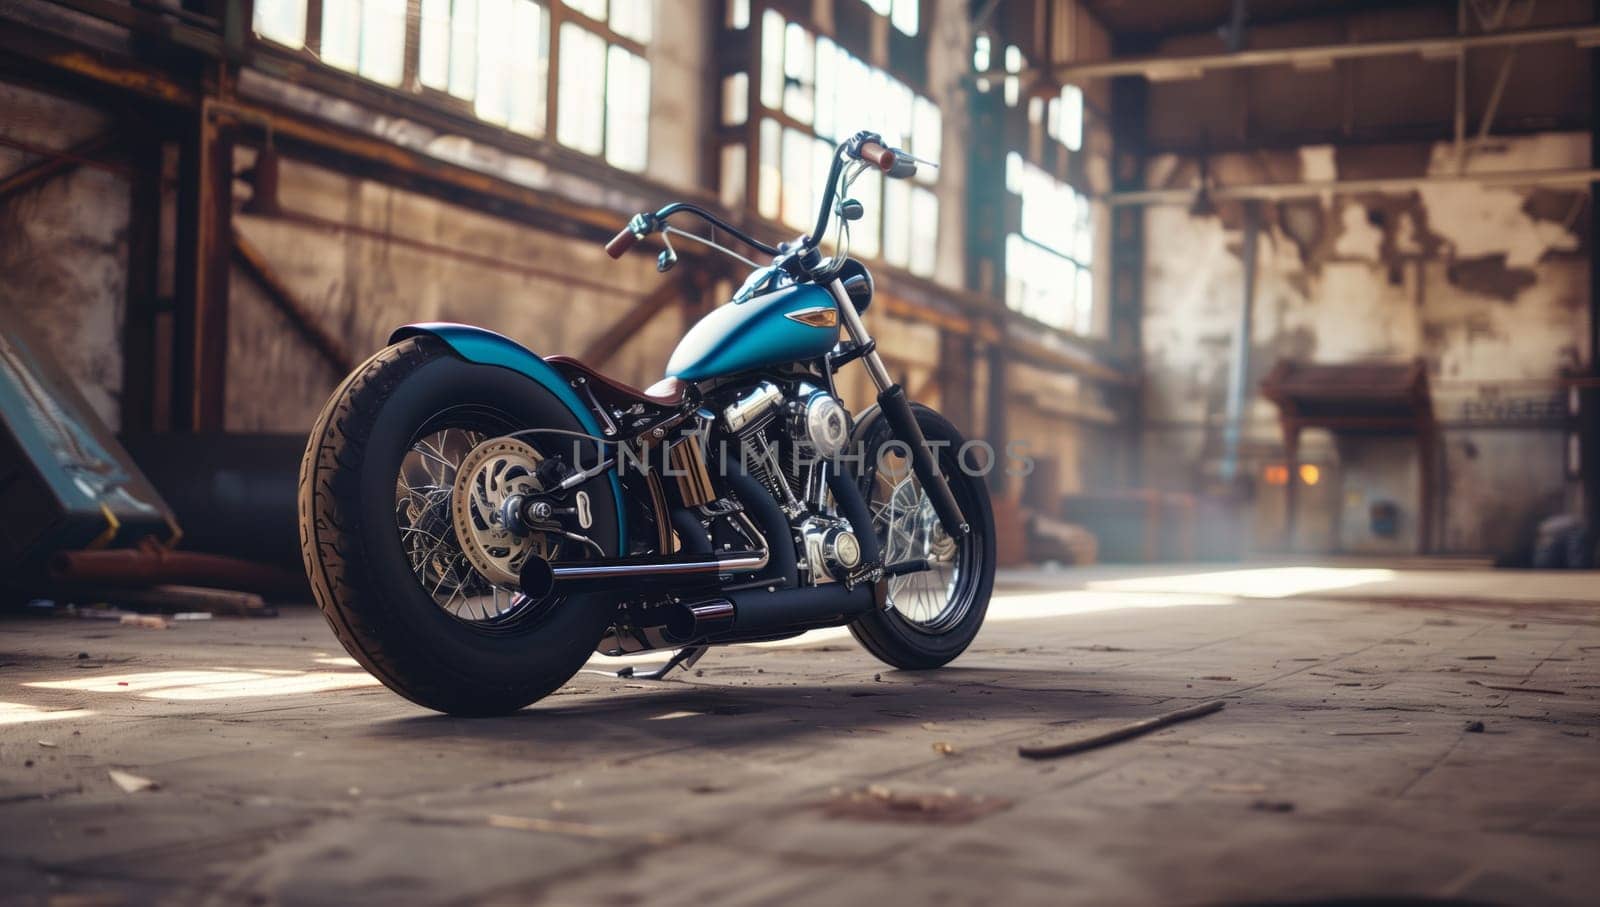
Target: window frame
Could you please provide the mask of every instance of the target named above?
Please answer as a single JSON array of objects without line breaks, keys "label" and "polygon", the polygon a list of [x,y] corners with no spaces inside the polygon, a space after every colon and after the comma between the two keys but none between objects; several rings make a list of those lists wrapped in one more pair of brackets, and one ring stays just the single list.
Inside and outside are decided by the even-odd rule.
[{"label": "window frame", "polygon": [[[762,97],[763,32],[768,11],[780,14],[787,26],[798,25],[811,36],[813,61],[816,42],[826,39],[873,71],[885,74],[910,91],[913,101],[925,101],[940,114],[941,136],[944,112],[929,94],[924,72],[910,73],[872,60],[872,37],[850,27],[854,15],[876,19],[901,42],[915,42],[919,53],[926,57],[928,38],[925,26],[914,36],[905,35],[861,0],[843,0],[835,5],[833,28],[821,28],[811,14],[810,4],[791,0],[746,0],[747,14],[743,28],[734,28],[732,10],[739,0],[723,0],[717,11],[715,41],[718,48],[711,91],[713,135],[704,155],[713,178],[711,189],[725,205],[749,218],[788,228],[794,225],[784,217],[785,202],[781,175],[778,181],[776,214],[763,214],[761,201],[762,121],[775,123],[780,169],[782,165],[782,144],[791,129],[815,141],[834,142],[815,127],[817,73],[812,72],[812,122],[805,121],[785,111],[782,91],[776,107],[765,107]],[[935,227],[931,263],[924,269],[918,259],[914,231],[907,234],[906,243],[912,247],[904,264],[891,263],[886,257],[886,191],[879,194],[879,211],[869,213],[869,221],[878,232],[869,252],[862,252],[859,234],[854,254],[923,279],[932,279],[937,268],[940,231]],[[729,124],[723,104],[724,80],[740,76],[745,80],[743,117]],[[936,204],[942,201],[932,185],[919,179],[907,183],[908,198],[919,191],[929,193]],[[742,179],[736,176],[732,193],[724,167],[743,155]],[[920,21],[927,24],[926,8],[922,8]],[[908,211],[915,206],[915,198],[908,202]],[[808,210],[815,217],[814,202]]]},{"label": "window frame", "polygon": [[478,117],[474,100],[462,98],[446,90],[423,85],[420,76],[421,34],[421,0],[407,0],[401,83],[397,87],[364,77],[359,72],[327,64],[320,57],[323,28],[323,0],[306,0],[305,42],[298,48],[279,43],[255,32],[252,22],[247,32],[249,47],[258,57],[280,62],[262,68],[268,75],[283,78],[285,65],[302,68],[292,74],[310,88],[371,106],[382,113],[427,124],[507,149],[545,159],[553,155],[570,155],[630,175],[641,175],[649,168],[648,150],[644,167],[637,171],[616,167],[607,160],[603,144],[600,154],[590,154],[561,144],[555,139],[559,113],[559,32],[563,22],[571,21],[602,38],[608,46],[617,45],[650,63],[646,43],[615,32],[608,23],[592,19],[567,6],[563,0],[532,0],[543,9],[546,22],[547,58],[544,126],[537,136]]}]

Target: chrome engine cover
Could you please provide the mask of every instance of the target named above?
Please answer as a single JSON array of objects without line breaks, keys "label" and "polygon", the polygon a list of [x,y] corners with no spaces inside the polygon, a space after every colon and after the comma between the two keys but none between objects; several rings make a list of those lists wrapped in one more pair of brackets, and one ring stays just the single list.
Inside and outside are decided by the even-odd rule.
[{"label": "chrome engine cover", "polygon": [[821,459],[834,459],[846,450],[852,431],[850,415],[843,405],[832,394],[808,385],[801,385],[802,401],[795,432],[796,440],[807,446]]},{"label": "chrome engine cover", "polygon": [[804,560],[800,563],[811,585],[839,582],[860,564],[861,551],[859,542],[848,523],[839,519],[820,516],[811,516],[797,523],[796,528],[803,542]]}]

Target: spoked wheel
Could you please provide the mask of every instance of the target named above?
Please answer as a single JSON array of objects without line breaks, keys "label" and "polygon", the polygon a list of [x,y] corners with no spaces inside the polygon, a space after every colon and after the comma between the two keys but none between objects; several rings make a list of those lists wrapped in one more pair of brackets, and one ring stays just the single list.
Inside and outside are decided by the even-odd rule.
[{"label": "spoked wheel", "polygon": [[951,538],[944,530],[900,446],[893,444],[886,419],[871,420],[861,438],[866,450],[860,487],[869,507],[885,564],[919,558],[927,559],[931,569],[887,579],[880,590],[887,608],[867,614],[850,625],[853,635],[876,657],[899,668],[924,669],[945,665],[967,648],[981,626],[993,588],[995,552],[992,508],[982,478],[962,470],[957,458],[964,440],[950,422],[927,407],[913,407],[925,437],[939,449],[939,464],[972,530],[962,539]]},{"label": "spoked wheel", "polygon": [[391,346],[363,364],[337,390],[313,428],[302,467],[299,500],[303,556],[318,604],[349,653],[391,689],[429,708],[456,714],[488,715],[513,711],[555,690],[579,670],[612,619],[610,603],[586,595],[534,602],[516,590],[519,567],[531,555],[570,560],[614,555],[618,542],[617,504],[611,486],[604,478],[582,484],[590,526],[574,532],[555,519],[530,528],[516,521],[516,497],[540,491],[539,464],[546,457],[568,455],[570,444],[521,440],[507,435],[535,427],[582,433],[576,418],[544,388],[508,369],[465,362],[434,338],[421,337]]},{"label": "spoked wheel", "polygon": [[[550,559],[565,558],[552,552],[566,546],[566,539],[543,531],[513,531],[509,524],[516,518],[506,511],[519,497],[544,491],[536,473],[543,456],[529,443],[503,435],[515,429],[502,415],[473,410],[463,413],[444,413],[429,422],[404,457],[396,484],[396,524],[415,578],[445,612],[481,630],[499,630],[533,619],[557,602],[531,602],[517,590],[521,566],[530,554]],[[582,559],[582,551],[569,559]]]}]

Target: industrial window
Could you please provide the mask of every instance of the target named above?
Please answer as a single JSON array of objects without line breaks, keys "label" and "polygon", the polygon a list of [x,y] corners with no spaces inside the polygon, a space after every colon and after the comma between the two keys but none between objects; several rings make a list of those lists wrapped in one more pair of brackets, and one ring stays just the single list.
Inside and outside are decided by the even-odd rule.
[{"label": "industrial window", "polygon": [[905,34],[911,36],[917,35],[920,24],[920,0],[863,0],[864,3],[880,15],[888,17],[895,28]]},{"label": "industrial window", "polygon": [[1049,325],[1087,334],[1092,326],[1093,282],[1090,266],[1093,246],[1093,233],[1088,198],[1014,152],[1006,158],[1006,190],[1019,197],[1021,205],[1020,231],[1008,234],[1005,247],[1006,303],[1009,308]]},{"label": "industrial window", "polygon": [[[553,112],[555,139],[563,145],[597,156],[622,169],[638,171],[646,166],[651,72],[643,51],[653,34],[655,0],[419,0],[415,60],[407,60],[406,19],[410,0],[255,0],[254,24],[257,34],[274,43],[312,53],[324,63],[386,85],[413,90],[455,109],[467,108],[479,119],[524,135],[541,138],[550,132]],[[557,82],[551,91],[552,64]]]},{"label": "industrial window", "polygon": [[[724,84],[722,122],[733,126],[745,122],[748,92],[754,88],[759,109],[755,206],[759,214],[801,230],[813,225],[835,144],[857,131],[867,129],[881,133],[890,145],[902,147],[921,157],[937,161],[940,152],[942,121],[939,107],[881,69],[870,66],[825,36],[819,36],[768,8],[762,15],[756,86],[731,75]],[[935,173],[927,167],[914,182],[886,181],[870,171],[855,183],[851,194],[862,202],[867,214],[851,226],[851,253],[877,258],[924,276],[933,274],[937,251],[939,200],[931,188]],[[738,200],[745,197],[744,174],[728,172],[729,156],[724,156],[723,197]],[[731,158],[742,163],[745,159],[742,147]]]}]

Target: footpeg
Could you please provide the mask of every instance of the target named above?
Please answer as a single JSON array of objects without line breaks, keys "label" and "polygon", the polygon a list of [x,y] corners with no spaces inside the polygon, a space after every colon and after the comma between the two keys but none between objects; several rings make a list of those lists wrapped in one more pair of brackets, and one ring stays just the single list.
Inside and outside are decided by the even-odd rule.
[{"label": "footpeg", "polygon": [[887,578],[931,570],[931,562],[925,558],[914,558],[888,564],[883,567],[883,576]]},{"label": "footpeg", "polygon": [[626,666],[616,671],[616,677],[624,679],[661,680],[674,669],[681,666],[685,671],[690,668],[707,652],[708,646],[690,646],[679,650],[664,664],[659,667],[643,671],[636,671],[633,666]]}]

